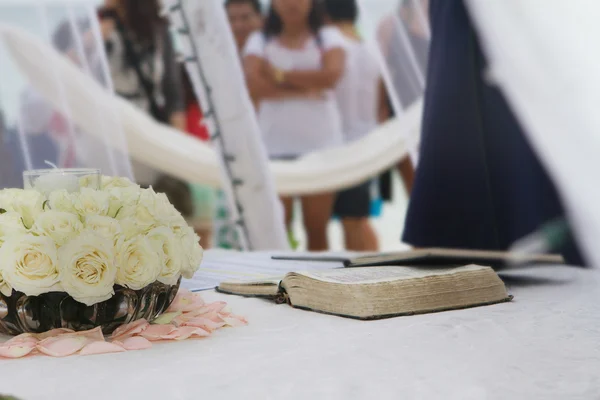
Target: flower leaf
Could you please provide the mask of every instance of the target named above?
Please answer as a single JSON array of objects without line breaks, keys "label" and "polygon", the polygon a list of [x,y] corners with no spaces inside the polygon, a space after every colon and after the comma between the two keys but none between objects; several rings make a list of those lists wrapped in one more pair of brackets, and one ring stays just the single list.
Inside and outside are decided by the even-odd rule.
[{"label": "flower leaf", "polygon": [[0,215],[6,213],[7,211],[5,209],[1,208],[0,209]]},{"label": "flower leaf", "polygon": [[114,219],[116,219],[120,212],[123,208],[123,206],[121,206],[117,211],[115,214]]},{"label": "flower leaf", "polygon": [[49,200],[45,200],[42,207],[42,210],[45,210],[46,206],[49,204]]}]

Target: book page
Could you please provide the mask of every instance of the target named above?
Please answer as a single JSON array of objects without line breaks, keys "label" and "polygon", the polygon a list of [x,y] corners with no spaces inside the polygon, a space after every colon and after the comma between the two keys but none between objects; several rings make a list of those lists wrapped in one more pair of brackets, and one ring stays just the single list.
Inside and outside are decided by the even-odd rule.
[{"label": "book page", "polygon": [[448,275],[461,272],[475,271],[484,269],[489,267],[485,267],[474,265],[451,268],[413,267],[374,267],[356,268],[338,269],[326,271],[312,271],[297,273],[296,274],[317,280],[331,283],[344,284],[369,284],[400,280],[407,280],[439,275]]}]

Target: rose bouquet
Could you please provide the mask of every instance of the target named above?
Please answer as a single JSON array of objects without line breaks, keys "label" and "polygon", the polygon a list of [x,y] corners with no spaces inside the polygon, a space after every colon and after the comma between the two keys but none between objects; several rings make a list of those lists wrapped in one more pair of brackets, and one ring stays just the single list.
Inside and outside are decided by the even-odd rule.
[{"label": "rose bouquet", "polygon": [[45,195],[33,190],[7,189],[0,191],[0,292],[7,297],[18,291],[30,297],[57,292],[66,293],[77,302],[92,306],[111,298],[115,293],[115,286],[137,291],[157,282],[170,286],[176,285],[181,276],[191,277],[199,267],[203,253],[198,237],[164,195],[155,193],[152,189],[143,189],[124,178],[103,177],[101,190],[89,188],[84,177],[80,181],[80,192],[70,193],[64,190],[53,191]]}]

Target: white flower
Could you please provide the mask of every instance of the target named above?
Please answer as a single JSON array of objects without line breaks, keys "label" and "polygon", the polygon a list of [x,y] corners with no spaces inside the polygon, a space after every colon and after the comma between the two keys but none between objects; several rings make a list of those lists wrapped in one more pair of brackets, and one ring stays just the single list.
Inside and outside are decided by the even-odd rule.
[{"label": "white flower", "polygon": [[94,215],[85,217],[85,226],[86,230],[92,231],[105,239],[109,240],[114,243],[117,242],[121,234],[121,227],[119,221],[113,218],[102,216]]},{"label": "white flower", "polygon": [[86,176],[82,176],[79,180],[79,184],[80,188],[84,188],[99,189],[100,183],[100,179],[101,178],[96,175],[84,175]]},{"label": "white flower", "polygon": [[12,206],[14,199],[20,195],[23,191],[23,189],[9,188],[11,189],[5,189],[0,191],[0,209],[7,211],[12,210]]},{"label": "white flower", "polygon": [[71,213],[78,214],[77,208],[81,208],[80,206],[76,207],[76,203],[80,200],[74,195],[70,193],[63,189],[51,192],[48,198],[48,205],[51,210]]},{"label": "white flower", "polygon": [[115,218],[124,218],[125,215],[132,214],[139,200],[141,190],[139,187],[131,186],[133,187],[121,188],[113,188],[108,190],[109,196],[109,209],[108,216]]},{"label": "white flower", "polygon": [[0,265],[0,293],[8,297],[11,296],[12,292],[12,287],[4,280],[3,276],[3,272]]},{"label": "white flower", "polygon": [[0,214],[0,247],[4,242],[4,241],[13,236],[25,234],[28,232],[24,225],[24,222],[20,214],[12,211]]},{"label": "white flower", "polygon": [[59,249],[60,277],[61,283],[65,291],[77,301],[89,306],[106,300],[114,295],[114,287],[117,271],[113,243],[90,231],[84,231],[77,237]]},{"label": "white flower", "polygon": [[172,285],[176,284],[179,278],[183,261],[183,257],[181,249],[181,245],[171,230],[167,227],[163,226],[152,230],[146,235],[152,245],[153,249],[159,254],[161,261],[161,271],[158,277],[158,281],[167,285]]},{"label": "white flower", "polygon": [[128,179],[123,177],[118,177],[102,176],[102,181],[101,186],[103,190],[107,190],[115,188],[122,188],[135,187],[139,188],[139,186],[132,182]]},{"label": "white flower", "polygon": [[83,228],[83,226],[77,215],[60,211],[49,210],[38,215],[32,228],[32,232],[40,235],[49,237],[55,242],[57,246],[61,246],[65,244],[80,233]]},{"label": "white flower", "polygon": [[118,269],[116,283],[125,287],[135,290],[141,289],[156,281],[161,271],[161,265],[162,261],[159,255],[153,248],[149,240],[143,236],[138,236],[121,245],[117,255]]},{"label": "white flower", "polygon": [[12,189],[10,190],[3,190],[0,199],[0,208],[6,211],[13,211],[19,213],[23,219],[25,226],[29,229],[32,225],[36,217],[42,212],[44,201],[42,194],[34,190],[26,190]]},{"label": "white flower", "polygon": [[139,197],[137,203],[133,205],[126,205],[118,212],[117,219],[121,220],[124,234],[128,239],[137,234],[145,234],[155,227],[159,225],[156,215],[156,193],[151,189],[142,189],[139,193]]},{"label": "white flower", "polygon": [[185,257],[183,262],[181,271],[183,276],[188,279],[191,279],[195,273],[199,268],[203,258],[203,249],[199,242],[200,238],[195,233],[193,229],[188,227],[185,230],[181,240],[183,253]]},{"label": "white flower", "polygon": [[74,201],[75,208],[80,216],[85,218],[86,216],[95,215],[107,216],[108,215],[110,203],[109,202],[110,194],[100,190],[95,190],[87,188],[82,188],[80,192],[73,195],[79,201]]},{"label": "white flower", "polygon": [[0,250],[0,263],[2,267],[2,274],[5,284],[30,296],[34,296],[53,291],[60,291],[56,246],[52,238],[29,235],[9,237]]}]

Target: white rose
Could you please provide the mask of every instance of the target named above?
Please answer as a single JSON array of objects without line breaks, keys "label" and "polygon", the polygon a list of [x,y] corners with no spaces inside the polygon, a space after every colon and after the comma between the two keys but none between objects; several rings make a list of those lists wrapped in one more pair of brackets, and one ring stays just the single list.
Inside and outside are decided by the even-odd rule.
[{"label": "white rose", "polygon": [[77,197],[63,189],[64,190],[60,190],[54,191],[49,194],[48,201],[49,208],[52,210],[66,212],[76,214],[78,213],[77,209],[82,207],[78,204],[79,200]]},{"label": "white rose", "polygon": [[34,296],[53,291],[60,291],[56,246],[52,238],[29,235],[9,237],[0,250],[0,263],[2,267],[2,275],[4,280],[9,286],[30,296]]},{"label": "white rose", "polygon": [[139,201],[133,206],[130,205],[124,206],[118,214],[116,218],[122,221],[123,230],[125,234],[130,236],[137,234],[144,234],[160,224],[156,216],[156,195],[152,189],[142,189],[139,193]]},{"label": "white rose", "polygon": [[0,265],[0,293],[8,297],[11,296],[12,292],[12,287],[4,280],[3,276],[3,272]]},{"label": "white rose", "polygon": [[100,178],[96,175],[84,175],[86,176],[82,176],[79,180],[79,187],[81,188],[85,188],[98,189],[100,182],[99,183]]},{"label": "white rose", "polygon": [[100,190],[95,190],[87,188],[82,188],[80,192],[72,195],[79,200],[74,202],[76,210],[80,216],[85,217],[91,215],[99,215],[106,216],[108,215],[110,203],[109,202],[110,194]]},{"label": "white rose", "polygon": [[65,244],[80,233],[83,228],[83,226],[78,216],[70,213],[59,211],[49,210],[38,215],[32,228],[32,232],[42,236],[46,236],[51,238],[55,242],[57,246],[61,246]]},{"label": "white rose", "polygon": [[19,196],[23,191],[23,189],[9,188],[11,189],[6,189],[0,190],[0,209],[5,210],[3,211],[8,211],[12,210],[12,206],[15,198]]},{"label": "white rose", "polygon": [[34,190],[22,190],[14,189],[7,192],[3,195],[1,200],[2,204],[1,208],[6,211],[13,211],[19,213],[23,219],[26,228],[31,228],[36,217],[42,212],[44,203],[44,198],[41,193]]},{"label": "white rose", "polygon": [[161,265],[162,261],[158,254],[154,250],[149,240],[144,236],[138,236],[121,245],[117,255],[118,269],[116,281],[119,285],[135,290],[141,289],[156,281],[161,271]]},{"label": "white rose", "polygon": [[161,271],[157,280],[162,283],[168,285],[172,285],[176,284],[179,278],[183,261],[183,257],[180,244],[173,232],[167,227],[163,226],[150,231],[147,236],[153,248],[161,258]]},{"label": "white rose", "polygon": [[122,188],[135,187],[139,188],[139,186],[132,182],[128,179],[123,177],[118,177],[102,176],[102,181],[101,186],[103,190],[107,190],[115,188]]},{"label": "white rose", "polygon": [[12,211],[10,211],[0,214],[0,245],[1,247],[5,240],[13,236],[25,234],[28,232],[24,225],[24,222],[20,214]]},{"label": "white rose", "polygon": [[119,221],[113,218],[103,216],[93,215],[85,217],[85,226],[86,230],[92,231],[105,239],[109,240],[114,243],[116,243],[121,235],[122,230]]},{"label": "white rose", "polygon": [[176,225],[180,224],[181,222],[185,223],[185,220],[181,214],[170,202],[167,197],[164,193],[155,194],[155,214],[158,220],[160,220],[162,224],[169,226]]},{"label": "white rose", "polygon": [[109,209],[108,216],[116,218],[125,218],[126,215],[131,215],[138,203],[141,191],[140,187],[131,186],[133,187],[121,188],[113,188],[108,190],[109,196]]},{"label": "white rose", "polygon": [[90,231],[84,231],[79,236],[60,248],[58,257],[60,265],[60,280],[65,291],[77,301],[89,306],[106,300],[114,296],[114,287],[117,271],[113,243]]},{"label": "white rose", "polygon": [[188,227],[181,238],[182,250],[185,258],[183,262],[181,271],[183,276],[188,279],[191,279],[195,273],[199,268],[203,258],[203,249],[199,242],[200,238],[195,233],[193,229]]}]

